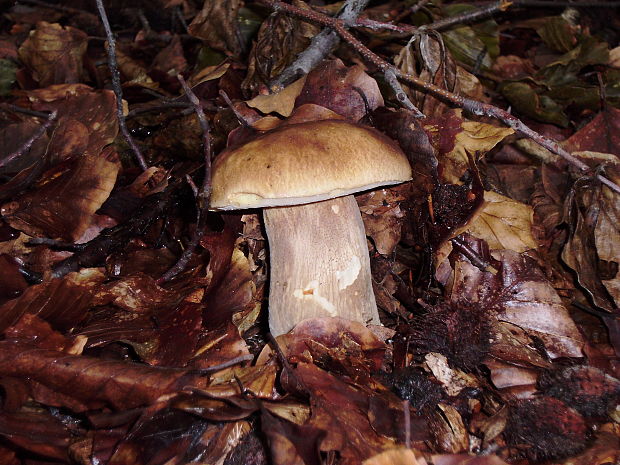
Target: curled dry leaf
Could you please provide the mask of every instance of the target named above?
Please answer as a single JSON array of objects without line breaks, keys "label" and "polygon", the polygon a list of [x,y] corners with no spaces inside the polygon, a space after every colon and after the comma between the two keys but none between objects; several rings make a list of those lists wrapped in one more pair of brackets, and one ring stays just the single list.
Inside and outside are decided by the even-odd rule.
[{"label": "curled dry leaf", "polygon": [[307,76],[304,76],[289,85],[280,91],[276,93],[268,95],[259,95],[246,102],[247,105],[260,111],[263,113],[270,113],[274,112],[284,117],[290,116],[293,111],[296,99],[303,87]]},{"label": "curled dry leaf", "polygon": [[325,107],[351,120],[356,122],[365,116],[367,112],[383,106],[384,102],[380,90],[376,81],[366,73],[362,67],[358,65],[350,67],[345,66],[340,59],[323,62],[308,74],[303,88],[295,102],[296,107],[311,103]]},{"label": "curled dry leaf", "polygon": [[[593,178],[581,178],[574,186],[565,202],[565,221],[569,224],[570,230],[569,238],[562,252],[562,260],[576,272],[579,282],[586,290],[598,307],[611,312],[617,311],[620,304],[620,206],[616,194]],[[620,178],[620,165],[607,165],[604,173],[611,179],[617,182]]]},{"label": "curled dry leaf", "polygon": [[400,207],[399,202],[406,199],[395,189],[391,189],[387,188],[355,196],[361,211],[367,236],[373,240],[378,252],[384,255],[391,255],[399,242],[401,237],[401,230],[405,215]]},{"label": "curled dry leaf", "polygon": [[241,0],[205,0],[201,10],[194,18],[189,27],[189,33],[193,36],[205,40],[211,48],[233,55],[239,55],[243,48],[240,38],[239,28],[237,20],[237,15],[241,4]]},{"label": "curled dry leaf", "polygon": [[42,88],[54,84],[75,83],[80,82],[83,69],[83,59],[87,46],[87,35],[83,32],[69,26],[64,27],[56,23],[51,24],[43,21],[37,23],[35,30],[31,32],[29,37],[19,49],[19,57],[32,72],[33,77]]},{"label": "curled dry leaf", "polygon": [[[293,62],[299,53],[306,49],[312,39],[319,31],[318,26],[300,20],[284,13],[275,13],[267,18],[260,27],[257,38],[250,52],[247,75],[241,86],[244,91],[250,94],[267,94],[270,82],[281,74],[287,66]],[[301,9],[308,10],[309,6],[304,1],[294,0],[292,4]]]},{"label": "curled dry leaf", "polygon": [[484,205],[476,211],[466,228],[467,232],[481,239],[485,240],[491,249],[508,249],[519,253],[538,248],[531,231],[533,212],[531,207],[491,191],[484,191]]}]

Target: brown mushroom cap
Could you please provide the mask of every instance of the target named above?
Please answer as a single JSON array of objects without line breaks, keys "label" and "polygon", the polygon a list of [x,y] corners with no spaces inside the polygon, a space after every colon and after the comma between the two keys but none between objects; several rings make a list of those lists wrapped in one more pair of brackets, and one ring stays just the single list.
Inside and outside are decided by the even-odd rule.
[{"label": "brown mushroom cap", "polygon": [[236,149],[224,151],[214,162],[212,180],[211,209],[222,210],[297,205],[320,201],[375,188],[379,186],[401,183],[411,179],[411,168],[407,159],[396,143],[374,129],[338,120],[323,120],[283,126],[267,133]]}]

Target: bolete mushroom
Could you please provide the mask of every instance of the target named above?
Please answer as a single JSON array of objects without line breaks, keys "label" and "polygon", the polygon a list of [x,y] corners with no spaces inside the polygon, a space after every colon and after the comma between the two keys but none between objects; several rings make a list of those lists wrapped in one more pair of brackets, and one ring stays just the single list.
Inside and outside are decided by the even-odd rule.
[{"label": "bolete mushroom", "polygon": [[411,179],[411,168],[405,155],[395,143],[374,129],[338,120],[323,120],[282,126],[266,133],[240,147],[222,152],[213,164],[211,208],[217,210],[262,208],[269,245],[270,261],[269,324],[272,334],[276,336],[287,332],[303,319],[330,316],[337,316],[364,323],[380,323],[372,287],[369,256],[364,227],[358,206],[352,194],[386,185],[401,183]]}]

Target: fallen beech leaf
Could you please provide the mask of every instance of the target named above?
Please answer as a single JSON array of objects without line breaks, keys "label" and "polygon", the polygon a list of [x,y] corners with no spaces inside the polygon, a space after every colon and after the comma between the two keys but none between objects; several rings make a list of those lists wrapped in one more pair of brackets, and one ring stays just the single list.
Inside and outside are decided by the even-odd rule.
[{"label": "fallen beech leaf", "polygon": [[425,461],[419,462],[411,449],[389,449],[370,458],[362,462],[362,465],[421,465],[426,463]]},{"label": "fallen beech leaf", "polygon": [[0,416],[0,435],[10,442],[32,453],[45,457],[61,461],[66,463],[69,459],[68,454],[68,447],[72,439],[72,434],[69,428],[59,419],[47,412],[18,412],[14,413],[2,412]]},{"label": "fallen beech leaf", "polygon": [[299,425],[279,419],[264,409],[261,416],[262,429],[269,443],[271,451],[271,457],[275,465],[321,465],[322,463],[319,452],[319,445],[324,433],[321,429],[313,425]]},{"label": "fallen beech leaf", "polygon": [[365,72],[361,66],[346,67],[340,59],[325,61],[308,74],[304,86],[296,100],[295,106],[299,107],[305,104],[311,103],[325,107],[355,122],[359,121],[366,113],[380,107],[384,104],[377,82]]},{"label": "fallen beech leaf", "polygon": [[548,355],[553,358],[562,357],[582,357],[583,339],[569,315],[560,298],[533,260],[509,250],[493,251],[493,257],[502,263],[498,275],[481,271],[468,261],[458,260],[455,264],[453,283],[450,293],[453,300],[464,299],[493,311],[499,321],[511,323],[522,328],[529,334],[543,340]]},{"label": "fallen beech leaf", "polygon": [[83,32],[69,26],[63,27],[56,23],[52,24],[42,21],[37,23],[35,31],[31,31],[29,38],[23,43],[18,52],[21,60],[32,70],[33,77],[42,88],[54,84],[75,83],[80,82],[83,69],[83,59],[87,46],[87,35]]},{"label": "fallen beech leaf", "polygon": [[118,121],[116,113],[116,101],[114,93],[109,90],[94,90],[88,86],[81,84],[59,84],[43,89],[32,90],[27,92],[27,97],[32,108],[38,111],[58,111],[57,127],[51,137],[49,149],[51,163],[74,157],[81,157],[85,154],[98,155],[102,152],[103,148],[113,142],[118,132]]},{"label": "fallen beech leaf", "polygon": [[46,173],[37,189],[31,190],[0,207],[0,212],[6,221],[14,227],[30,235],[61,239],[67,241],[75,241],[83,234],[93,220],[93,215],[108,197],[115,183],[119,167],[118,163],[111,162],[98,155],[86,155],[79,159],[61,164]]},{"label": "fallen beech leaf", "polygon": [[195,87],[202,83],[218,79],[222,77],[227,72],[230,67],[230,62],[225,61],[217,65],[209,66],[202,69],[192,76],[188,81],[191,87]]},{"label": "fallen beech leaf", "polygon": [[184,56],[181,40],[179,35],[174,35],[169,45],[161,50],[156,56],[152,62],[151,67],[172,76],[183,73],[187,67],[187,63]]},{"label": "fallen beech leaf", "polygon": [[[616,194],[593,178],[583,178],[576,182],[565,202],[565,221],[569,224],[570,230],[569,238],[562,252],[562,260],[576,272],[579,282],[585,289],[598,307],[611,312],[617,311],[620,301],[620,206]],[[610,165],[604,169],[604,174],[615,182],[620,181],[620,165]]]},{"label": "fallen beech leaf", "polygon": [[396,190],[386,189],[383,189],[355,196],[361,211],[367,236],[371,237],[378,252],[384,255],[391,255],[399,242],[401,237],[401,230],[405,215],[399,205],[399,201],[405,200]]},{"label": "fallen beech leaf", "polygon": [[445,183],[461,184],[460,178],[464,175],[470,165],[468,154],[474,155],[474,161],[480,158],[505,138],[515,132],[511,129],[499,127],[484,123],[465,120],[461,115],[461,110],[453,110],[445,113],[439,118],[431,119],[423,124],[424,128],[436,142],[435,146],[439,148],[440,179]]},{"label": "fallen beech leaf", "polygon": [[[34,135],[41,125],[29,120],[19,123],[7,125],[0,130],[0,160],[3,160],[11,154],[16,151],[30,138]],[[24,152],[21,156],[6,164],[0,168],[0,174],[13,173],[23,170],[44,158],[45,153],[49,140],[48,134],[44,133],[41,137],[37,138],[30,149]]]},{"label": "fallen beech leaf", "polygon": [[491,380],[496,388],[515,398],[530,398],[534,396],[537,391],[536,386],[539,374],[537,371],[502,362],[502,361],[491,358],[484,362],[490,372]]},{"label": "fallen beech leaf", "polygon": [[270,113],[275,112],[282,116],[287,117],[292,113],[295,104],[295,100],[303,88],[307,76],[304,77],[297,80],[282,90],[276,93],[268,95],[259,95],[248,101],[245,103],[249,106],[257,109],[263,113]]},{"label": "fallen beech leaf", "polygon": [[211,48],[234,55],[238,55],[241,53],[243,46],[240,41],[240,36],[237,18],[238,12],[241,5],[241,0],[226,0],[222,1],[212,0],[205,0],[201,10],[194,18],[189,26],[188,31],[193,36],[205,40]]},{"label": "fallen beech leaf", "polygon": [[[244,91],[251,95],[268,93],[271,81],[279,76],[289,64],[293,62],[299,53],[307,48],[312,38],[320,31],[316,25],[296,18],[283,12],[276,12],[265,19],[261,25],[255,42],[249,55],[247,75],[241,86]],[[303,0],[295,0],[291,3],[296,7],[305,10],[310,10],[309,6]],[[278,92],[283,90],[274,88],[273,91]],[[300,92],[296,91],[293,100]]]},{"label": "fallen beech leaf", "polygon": [[531,231],[533,212],[531,207],[491,191],[484,191],[484,198],[485,202],[481,209],[477,210],[467,227],[466,231],[474,236],[485,240],[491,249],[508,249],[519,253],[538,248]]},{"label": "fallen beech leaf", "polygon": [[[162,395],[175,392],[190,386],[201,387],[206,383],[205,379],[188,372],[174,369],[156,368],[136,364],[75,355],[71,355],[53,350],[39,348],[35,345],[12,340],[0,341],[0,375],[5,376],[25,377],[30,381],[40,383],[48,388],[77,400],[83,404],[83,409],[100,408],[105,405],[114,409],[123,410],[153,403]],[[80,383],[74,382],[78,376]]]},{"label": "fallen beech leaf", "polygon": [[364,460],[375,455],[386,448],[394,446],[394,442],[386,437],[381,435],[372,428],[370,421],[366,412],[368,400],[368,395],[311,364],[299,363],[294,371],[310,394],[310,400],[312,411],[312,415],[307,425],[322,430],[324,435],[319,444],[319,449],[324,452],[333,451],[339,452],[342,465],[349,465],[358,464]]},{"label": "fallen beech leaf", "polygon": [[0,307],[0,332],[4,331],[10,326],[15,324],[26,313],[33,314],[51,323],[53,327],[60,330],[67,331],[79,324],[86,317],[86,311],[90,307],[96,287],[100,285],[104,278],[103,274],[99,271],[94,269],[84,269],[77,273],[71,273],[60,279],[56,279],[27,288],[21,296],[7,302]]},{"label": "fallen beech leaf", "polygon": [[444,454],[440,455],[431,455],[432,465],[508,465],[507,463],[495,455],[473,456],[466,454]]},{"label": "fallen beech leaf", "polygon": [[441,411],[441,413],[434,411],[429,421],[433,438],[432,441],[439,450],[451,453],[457,453],[467,451],[469,447],[469,436],[460,414],[454,407],[441,403],[437,405]]},{"label": "fallen beech leaf", "polygon": [[597,114],[593,120],[570,137],[564,142],[564,146],[569,150],[574,151],[592,151],[606,153],[611,153],[620,156],[620,109],[614,107],[610,105],[606,105],[603,111]]},{"label": "fallen beech leaf", "polygon": [[[457,66],[450,52],[446,50],[442,39],[430,34],[420,34],[401,49],[399,53],[394,60],[395,65],[404,73],[413,75],[425,81],[436,85],[450,92],[460,93],[459,82],[456,78],[457,74]],[[419,91],[409,86],[403,86],[405,91],[411,99],[413,104],[427,117],[438,117],[445,113],[447,105],[439,100],[431,97],[427,93]]]}]

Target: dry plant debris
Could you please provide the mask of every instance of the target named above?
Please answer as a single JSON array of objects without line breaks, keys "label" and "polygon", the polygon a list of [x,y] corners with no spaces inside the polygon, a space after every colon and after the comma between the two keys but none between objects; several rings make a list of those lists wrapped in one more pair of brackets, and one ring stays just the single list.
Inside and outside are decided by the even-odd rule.
[{"label": "dry plant debris", "polygon": [[[10,465],[82,464],[423,465],[606,465],[620,462],[620,3],[612,1],[396,1],[156,0],[131,4],[115,0],[24,0],[3,3],[0,24],[0,463]],[[271,170],[285,187],[299,180],[315,188],[326,168],[342,170],[324,199],[350,194],[347,206],[359,223],[362,260],[350,261],[342,239],[325,244],[336,224],[328,216],[341,214],[339,199],[314,210],[312,224],[281,224],[268,245],[264,231],[279,208],[257,200],[256,192],[238,192],[266,210],[215,211],[219,186],[210,181],[226,153],[242,153],[226,177],[236,185],[262,185],[263,193],[273,190]],[[381,139],[401,155],[406,175],[351,185],[362,158],[363,137]],[[295,268],[309,281],[287,297],[282,323],[270,334],[270,289],[287,295],[289,269]],[[369,263],[363,302],[337,313],[331,300],[358,279],[358,263]],[[333,286],[307,276],[316,264],[306,252],[329,253]],[[296,301],[320,302],[309,319],[296,318]],[[255,145],[266,144],[274,133],[287,148],[271,147],[257,163]],[[331,149],[320,166],[299,166],[301,157]],[[372,180],[386,166],[364,167]],[[281,253],[272,261],[269,251],[297,249],[298,255]],[[311,195],[285,191],[279,198]],[[365,322],[361,305],[374,310]]]}]

